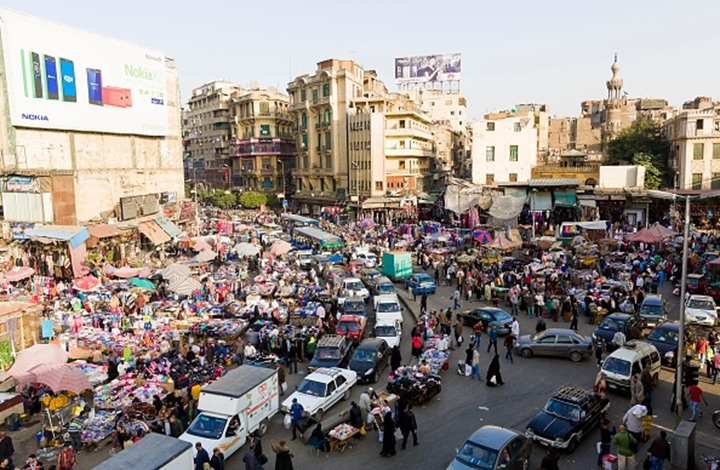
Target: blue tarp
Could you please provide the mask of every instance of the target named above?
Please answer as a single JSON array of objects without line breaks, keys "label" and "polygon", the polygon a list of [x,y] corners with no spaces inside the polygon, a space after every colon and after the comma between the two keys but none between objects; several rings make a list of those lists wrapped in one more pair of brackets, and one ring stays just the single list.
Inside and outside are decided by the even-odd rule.
[{"label": "blue tarp", "polygon": [[25,233],[28,238],[44,238],[58,240],[69,241],[72,248],[76,248],[86,241],[90,236],[88,231],[85,227],[79,226],[46,225],[27,230]]}]

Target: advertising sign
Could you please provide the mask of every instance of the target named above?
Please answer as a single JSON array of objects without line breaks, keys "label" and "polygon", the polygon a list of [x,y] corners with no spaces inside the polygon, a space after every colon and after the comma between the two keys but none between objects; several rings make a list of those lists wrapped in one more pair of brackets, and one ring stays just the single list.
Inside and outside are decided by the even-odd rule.
[{"label": "advertising sign", "polygon": [[159,136],[165,136],[168,130],[166,65],[165,56],[160,52],[9,10],[0,9],[0,27],[12,126],[46,129],[69,130]]},{"label": "advertising sign", "polygon": [[461,70],[461,53],[452,53],[450,54],[442,54],[419,56],[404,57],[395,59],[395,84],[406,84],[430,82],[456,81],[460,80]]}]

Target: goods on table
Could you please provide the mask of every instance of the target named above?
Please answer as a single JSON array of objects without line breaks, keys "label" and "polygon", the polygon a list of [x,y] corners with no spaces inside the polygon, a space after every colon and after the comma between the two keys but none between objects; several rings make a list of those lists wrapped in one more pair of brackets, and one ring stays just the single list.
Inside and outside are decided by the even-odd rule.
[{"label": "goods on table", "polygon": [[406,394],[409,402],[415,405],[421,405],[426,403],[441,391],[441,380],[439,376],[431,374],[426,375],[419,372],[410,367],[401,367],[395,372],[391,373],[388,381],[387,390],[394,393],[399,394],[403,390]]},{"label": "goods on table", "polygon": [[107,365],[101,365],[91,364],[81,360],[70,363],[75,367],[80,369],[88,378],[91,384],[91,385],[95,386],[102,383],[107,380]]},{"label": "goods on table", "polygon": [[101,409],[112,409],[124,408],[132,404],[134,398],[138,398],[141,402],[152,403],[154,395],[158,395],[162,398],[168,394],[160,384],[152,383],[147,383],[140,385],[136,382],[135,378],[129,378],[117,379],[109,384],[99,386],[94,389],[95,393],[94,400],[96,408]]},{"label": "goods on table", "polygon": [[340,440],[344,440],[358,432],[358,429],[348,424],[343,423],[337,426],[331,430],[328,434],[331,437]]},{"label": "goods on table", "polygon": [[82,432],[82,440],[86,442],[98,443],[112,434],[119,411],[100,410],[95,413],[95,416],[86,420],[83,425]]},{"label": "goods on table", "polygon": [[430,368],[432,375],[438,375],[440,371],[445,369],[448,361],[449,356],[449,352],[442,352],[435,349],[426,349],[421,356],[421,360],[424,360]]}]

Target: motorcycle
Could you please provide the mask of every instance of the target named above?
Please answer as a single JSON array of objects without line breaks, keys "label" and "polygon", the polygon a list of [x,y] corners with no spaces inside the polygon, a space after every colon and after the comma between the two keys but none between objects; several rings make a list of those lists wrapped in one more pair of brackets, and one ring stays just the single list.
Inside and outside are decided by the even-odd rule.
[{"label": "motorcycle", "polygon": [[707,466],[707,470],[720,470],[720,458],[710,455],[708,456],[702,456],[703,463],[704,462]]}]

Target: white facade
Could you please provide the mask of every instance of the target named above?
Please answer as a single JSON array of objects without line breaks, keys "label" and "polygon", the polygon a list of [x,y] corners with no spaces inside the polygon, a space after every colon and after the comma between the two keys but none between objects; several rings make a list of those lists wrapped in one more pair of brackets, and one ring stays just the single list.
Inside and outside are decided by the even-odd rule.
[{"label": "white facade", "polygon": [[385,119],[382,113],[359,112],[348,114],[348,152],[350,168],[349,181],[350,181],[349,194],[352,201],[357,197],[379,197],[384,195],[385,189],[385,175],[384,138]]},{"label": "white facade", "polygon": [[627,166],[600,166],[599,171],[599,177],[598,188],[610,188],[643,189],[645,182],[645,167],[638,165],[629,165]]},{"label": "white facade", "polygon": [[535,126],[536,113],[501,113],[492,115],[486,115],[484,119],[472,123],[473,142],[472,147],[472,183],[491,185],[495,183],[514,182],[525,182],[531,178],[531,168],[537,164],[538,144],[538,132]]},{"label": "white facade", "polygon": [[447,123],[456,132],[465,133],[468,125],[467,118],[467,100],[462,94],[450,94],[444,93],[440,90],[426,89],[422,87],[417,87],[408,91],[408,95],[420,108],[424,112],[430,117],[432,121]]}]

